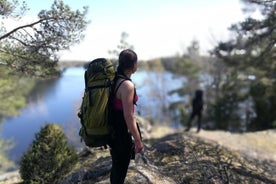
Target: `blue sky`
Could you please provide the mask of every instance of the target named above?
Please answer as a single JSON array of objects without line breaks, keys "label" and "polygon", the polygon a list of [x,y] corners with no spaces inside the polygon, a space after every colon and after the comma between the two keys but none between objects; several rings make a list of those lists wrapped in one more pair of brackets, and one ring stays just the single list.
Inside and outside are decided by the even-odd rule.
[{"label": "blue sky", "polygon": [[[204,54],[215,45],[218,41],[227,39],[230,35],[227,29],[231,24],[243,20],[244,16],[241,10],[243,6],[239,0],[77,0],[63,0],[73,9],[79,9],[85,6],[89,6],[89,11],[88,18],[91,22],[87,29],[85,39],[80,44],[74,45],[71,49],[60,54],[61,60],[91,60],[97,57],[110,57],[107,50],[114,50],[119,43],[121,33],[126,31],[129,35],[127,41],[132,44],[140,59],[150,59],[163,56],[171,56],[177,54],[183,54],[193,39],[197,39],[200,42],[201,50]],[[35,16],[42,9],[49,9],[53,1],[48,0],[42,1],[26,0],[30,10],[27,16]]]}]

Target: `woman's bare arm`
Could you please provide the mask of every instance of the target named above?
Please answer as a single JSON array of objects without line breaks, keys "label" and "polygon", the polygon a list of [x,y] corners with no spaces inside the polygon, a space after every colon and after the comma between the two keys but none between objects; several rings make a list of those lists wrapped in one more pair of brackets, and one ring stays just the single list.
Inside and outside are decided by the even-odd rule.
[{"label": "woman's bare arm", "polygon": [[135,143],[136,152],[141,152],[143,148],[143,145],[141,139],[136,122],[134,114],[133,103],[134,91],[134,87],[133,83],[129,81],[128,81],[123,82],[123,83],[118,91],[119,93],[119,98],[122,100],[124,117],[128,128],[134,139]]}]

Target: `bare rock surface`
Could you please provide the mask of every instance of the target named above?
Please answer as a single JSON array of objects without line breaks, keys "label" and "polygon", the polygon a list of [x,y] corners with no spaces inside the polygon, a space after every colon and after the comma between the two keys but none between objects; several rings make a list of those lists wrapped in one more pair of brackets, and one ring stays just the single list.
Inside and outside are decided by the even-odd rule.
[{"label": "bare rock surface", "polygon": [[[193,128],[190,132],[186,132],[181,129],[176,130],[165,126],[159,126],[151,128],[150,134],[147,134],[145,142],[145,149],[143,154],[137,154],[135,160],[131,161],[125,182],[127,184],[131,184],[135,183],[140,184],[199,184],[197,183],[220,184],[229,183],[272,184],[276,183],[276,177],[275,173],[276,167],[275,153],[276,153],[275,139],[276,134],[275,130],[271,130],[260,132],[237,134],[232,134],[228,132],[218,131],[207,131],[203,130],[196,134]],[[111,165],[111,158],[108,149],[85,149],[80,154],[80,160],[77,167],[62,180],[60,184],[108,184]],[[10,180],[8,178],[8,173],[0,176],[0,184],[11,184],[20,183],[20,178],[17,172],[12,172]]]},{"label": "bare rock surface", "polygon": [[[218,143],[222,137],[216,135],[217,141],[213,133],[211,137],[208,133],[203,131],[198,134],[192,132],[185,132],[181,130],[176,131],[165,127],[159,127],[150,139],[146,141],[145,153],[136,155],[135,161],[131,161],[125,183],[130,184],[136,183],[139,184],[165,184],[170,183],[174,184],[195,183],[212,183],[216,184],[233,183],[254,183],[259,184],[276,183],[276,178],[275,174],[276,162],[272,159],[268,155],[262,158],[252,157],[243,150],[235,149],[229,146],[224,146],[222,142]],[[107,149],[103,157],[103,150],[90,150],[86,156],[82,157],[83,161],[82,167],[70,174],[63,180],[62,184],[69,184],[81,183],[88,184],[92,183],[105,184],[109,183],[109,175],[111,167],[111,159]],[[238,141],[242,137],[228,137],[223,141]],[[242,140],[236,144],[243,147]],[[252,148],[249,144],[248,148]],[[160,134],[157,133],[159,130]]]}]

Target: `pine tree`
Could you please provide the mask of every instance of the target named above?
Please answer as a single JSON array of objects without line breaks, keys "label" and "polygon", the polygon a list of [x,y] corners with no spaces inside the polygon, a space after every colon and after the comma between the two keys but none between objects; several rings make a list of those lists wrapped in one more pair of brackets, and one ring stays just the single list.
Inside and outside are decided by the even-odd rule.
[{"label": "pine tree", "polygon": [[24,181],[24,183],[33,184],[38,183],[40,184],[45,183],[54,184],[59,182],[65,174],[69,172],[73,168],[77,162],[77,155],[73,147],[68,146],[66,137],[62,131],[61,127],[55,124],[47,124],[46,126],[41,128],[40,132],[35,135],[35,139],[32,144],[28,151],[22,156],[20,163],[20,171],[21,177]]},{"label": "pine tree", "polygon": [[[230,41],[220,42],[213,52],[220,59],[217,61],[223,61],[227,65],[227,70],[225,73],[225,79],[227,76],[227,80],[222,86],[222,93],[225,97],[221,100],[225,99],[224,103],[233,104],[237,106],[230,107],[238,109],[238,106],[236,104],[240,103],[246,106],[239,110],[239,117],[245,117],[245,121],[248,125],[248,129],[253,130],[261,130],[275,128],[276,126],[276,97],[275,93],[276,87],[276,54],[276,1],[274,0],[265,1],[259,0],[243,0],[247,5],[245,9],[248,13],[258,11],[261,13],[261,17],[248,17],[243,21],[233,25],[229,28],[234,34]],[[230,114],[233,118],[236,114]],[[236,98],[228,98],[232,96]],[[231,102],[236,101],[235,104]],[[228,119],[226,116],[224,119]],[[223,88],[228,90],[223,90]],[[226,92],[228,96],[225,95]]]}]

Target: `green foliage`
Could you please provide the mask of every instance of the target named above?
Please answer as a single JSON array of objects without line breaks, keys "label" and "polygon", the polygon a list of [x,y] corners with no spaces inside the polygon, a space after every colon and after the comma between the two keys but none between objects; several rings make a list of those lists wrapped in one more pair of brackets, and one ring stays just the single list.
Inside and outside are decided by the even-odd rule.
[{"label": "green foliage", "polygon": [[19,73],[20,75],[24,74],[26,76],[30,77],[49,78],[60,76],[60,72],[56,61],[49,59],[49,57],[42,54],[25,51],[23,47],[19,46],[18,47],[14,45],[10,48],[7,44],[5,48],[4,48],[6,53],[1,54],[1,50],[0,52],[1,62],[0,64],[3,64],[3,66],[7,66],[13,73]]},{"label": "green foliage", "polygon": [[[211,108],[209,108],[209,113],[210,117],[208,118],[212,118],[216,123],[216,126],[214,126],[218,129],[228,130],[230,127],[234,127],[233,125],[232,123],[235,122],[239,122],[240,120],[239,114],[237,112],[238,108],[238,102],[236,94],[228,94],[230,95],[225,95],[223,98],[219,99],[217,99],[216,103],[211,106]],[[237,127],[235,127],[235,128],[239,128]]]},{"label": "green foliage", "polygon": [[143,64],[145,65],[144,68],[151,71],[159,72],[163,72],[165,70],[162,60],[164,60],[159,58],[157,59],[150,60]]},{"label": "green foliage", "polygon": [[0,111],[0,119],[4,116],[11,116],[18,115],[22,107],[26,106],[26,99],[28,94],[33,88],[35,84],[34,80],[25,78],[18,75],[14,75],[10,72],[8,68],[0,65],[0,104],[1,102]]},{"label": "green foliage", "polygon": [[[26,106],[26,102],[27,94],[31,91],[35,84],[33,80],[29,80],[25,78],[20,78],[20,76],[16,76],[11,73],[7,67],[0,65],[0,105],[1,103],[0,110],[0,124],[2,123],[3,117],[14,116],[19,114],[20,113],[20,109]],[[7,153],[14,145],[13,141],[11,140],[4,140],[1,135],[1,132],[0,134],[0,145],[1,149],[0,154],[0,173],[5,172],[9,169],[13,168],[14,167],[14,163],[7,158]]]},{"label": "green foliage", "polygon": [[275,91],[276,79],[275,73],[276,71],[276,61],[275,57],[276,49],[275,45],[276,43],[276,30],[275,25],[276,21],[275,8],[275,1],[262,1],[244,0],[244,2],[248,3],[247,10],[249,12],[257,9],[262,12],[262,18],[256,19],[250,17],[240,23],[231,26],[231,30],[236,33],[236,37],[227,42],[222,42],[214,49],[213,53],[218,57],[228,66],[227,71],[236,71],[239,75],[244,77],[248,81],[240,80],[235,81],[236,86],[244,86],[240,89],[227,83],[224,84],[228,86],[228,93],[239,94],[247,90],[247,99],[253,98],[253,106],[256,117],[251,117],[251,122],[250,127],[254,130],[258,130],[270,128],[274,128],[273,123],[276,119],[275,111],[276,107],[275,101],[276,97]]},{"label": "green foliage", "polygon": [[65,136],[61,129],[62,128],[55,124],[47,124],[46,126],[41,128],[40,132],[35,135],[35,139],[32,144],[28,151],[22,156],[20,163],[20,172],[21,176],[25,183],[32,184],[36,184],[49,183],[53,184],[57,183],[61,180],[64,175],[71,171],[77,162],[78,157],[73,147],[69,147]]},{"label": "green foliage", "polygon": [[0,16],[7,17],[11,16],[12,17],[16,18],[24,14],[24,13],[28,8],[24,0],[22,3],[20,3],[16,0],[9,1],[7,0],[0,0],[1,7],[0,12]]},{"label": "green foliage", "polygon": [[[259,83],[256,83],[252,84],[250,93],[252,96],[255,106],[256,113],[256,117],[254,118],[253,119],[251,125],[250,123],[250,128],[256,130],[275,128],[276,114],[276,95],[268,95],[270,94],[269,90],[272,90],[266,84],[257,82]],[[276,90],[276,86],[272,87],[273,90]]]},{"label": "green foliage", "polygon": [[164,58],[162,59],[162,63],[166,70],[171,72],[177,74],[181,75],[186,76],[192,79],[193,78],[198,78],[199,73],[200,69],[200,66],[195,63],[195,61],[188,56],[186,55],[180,57],[179,56],[168,58]]},{"label": "green foliage", "polygon": [[7,172],[7,170],[13,168],[15,166],[13,162],[8,159],[7,155],[7,151],[8,151],[14,146],[14,142],[13,144],[12,140],[6,140],[2,139],[2,137],[0,134],[0,145],[1,149],[0,154],[0,174],[3,173]]},{"label": "green foliage", "polygon": [[199,43],[197,40],[193,40],[190,45],[187,49],[187,53],[181,56],[177,56],[169,58],[165,58],[161,60],[163,65],[166,70],[178,75],[183,76],[186,78],[187,82],[183,83],[183,87],[180,88],[170,92],[172,93],[170,94],[176,93],[180,96],[183,96],[193,94],[195,90],[199,88],[200,80],[200,75],[203,73],[202,66],[205,60],[204,57],[200,56],[199,52],[200,50]]},{"label": "green foliage", "polygon": [[[1,63],[16,71],[31,75],[43,75],[41,76],[57,74],[57,64],[58,58],[57,53],[61,50],[69,49],[71,45],[77,43],[84,38],[84,34],[83,33],[89,21],[87,21],[85,17],[87,13],[88,8],[84,7],[82,12],[78,10],[74,11],[61,0],[55,0],[52,5],[50,10],[41,10],[38,14],[38,20],[31,23],[19,26],[8,32],[3,27],[1,30],[0,43],[0,51]],[[7,10],[1,11],[0,17],[5,18],[12,16],[13,12],[16,11],[16,7],[17,1],[4,1],[4,6]],[[23,7],[27,6],[23,2]],[[19,22],[21,17],[20,17],[18,21]]]},{"label": "green foliage", "polygon": [[187,112],[186,112],[184,107],[181,107],[180,110],[180,121],[183,126],[187,126],[188,119],[188,115]]},{"label": "green foliage", "polygon": [[[181,96],[182,96],[186,93],[193,93],[194,90],[198,88],[199,82],[200,66],[192,59],[189,56],[185,55],[181,57],[178,56],[162,58],[150,60],[148,61],[143,63],[143,68],[146,69],[153,71],[161,72],[168,71],[177,75],[186,77],[189,82],[185,84],[184,83],[185,87],[184,89],[183,87],[174,91],[171,92],[173,93],[177,93]],[[184,92],[185,88],[188,90]]]},{"label": "green foliage", "polygon": [[[226,130],[232,129],[237,130],[241,127],[242,122],[244,121],[241,116],[242,110],[239,105],[245,102],[248,96],[248,91],[247,87],[248,80],[242,76],[241,77],[237,71],[228,69],[228,70],[224,75],[223,79],[220,84],[219,88],[219,92],[215,95],[218,95],[212,100],[209,99],[209,106],[208,111],[209,119],[215,122],[216,128]],[[207,98],[211,98],[210,96]]]}]

